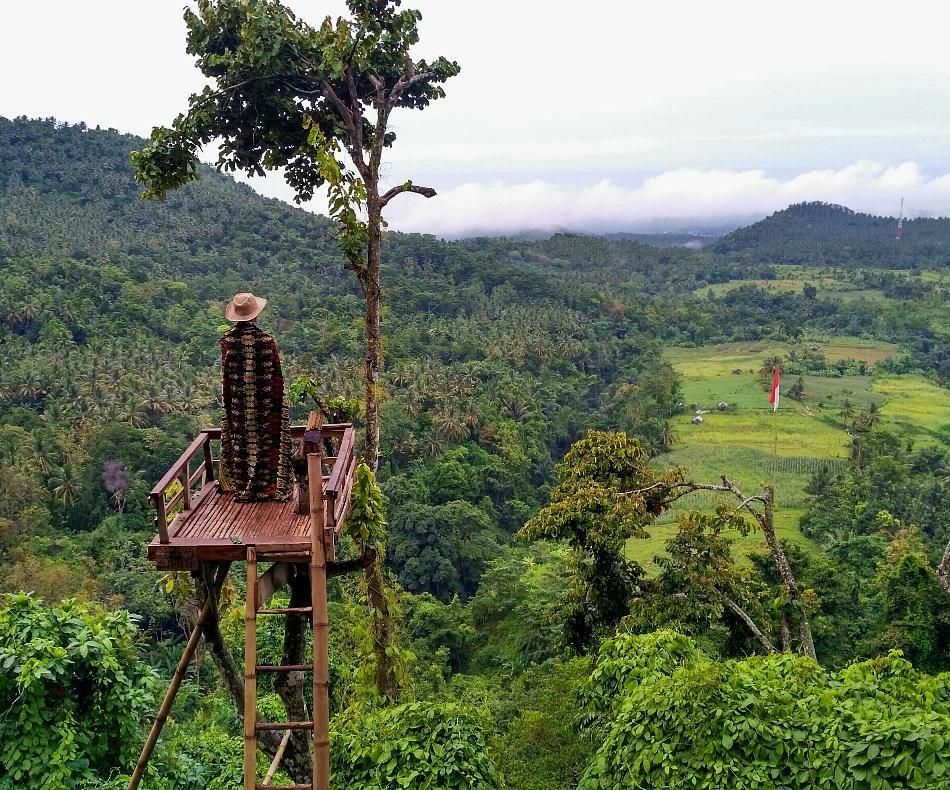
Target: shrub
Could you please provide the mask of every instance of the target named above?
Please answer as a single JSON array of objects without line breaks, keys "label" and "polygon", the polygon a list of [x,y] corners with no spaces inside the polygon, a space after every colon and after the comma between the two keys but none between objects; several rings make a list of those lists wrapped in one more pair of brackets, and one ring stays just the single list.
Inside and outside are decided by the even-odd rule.
[{"label": "shrub", "polygon": [[588,690],[597,713],[617,690],[609,711],[613,718],[603,742],[578,788],[729,788],[735,790],[758,788],[878,790],[885,788],[945,789],[950,773],[950,675],[931,677],[917,673],[897,652],[830,674],[808,658],[783,653],[718,663],[665,631],[608,644]]},{"label": "shrub", "polygon": [[139,725],[151,708],[152,671],[139,660],[135,644],[137,629],[128,611],[107,612],[97,606],[69,600],[50,608],[26,593],[0,598],[0,789],[18,787],[57,790],[79,786],[83,781],[125,764],[139,744]]},{"label": "shrub", "polygon": [[412,788],[433,790],[447,788],[474,788],[489,790],[502,787],[499,776],[489,757],[484,734],[478,722],[455,706],[412,703],[393,707],[353,713],[334,722],[331,751],[333,787],[351,790],[382,790]]}]

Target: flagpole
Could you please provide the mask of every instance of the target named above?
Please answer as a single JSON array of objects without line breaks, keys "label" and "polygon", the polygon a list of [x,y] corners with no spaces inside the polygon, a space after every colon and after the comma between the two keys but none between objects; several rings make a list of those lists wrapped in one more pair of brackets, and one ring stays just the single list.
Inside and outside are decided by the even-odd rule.
[{"label": "flagpole", "polygon": [[773,498],[775,488],[777,469],[777,454],[778,432],[777,416],[780,400],[780,369],[776,365],[773,370],[773,377],[769,400],[773,408],[773,426],[774,436],[772,466],[772,480]]},{"label": "flagpole", "polygon": [[777,412],[777,407],[773,412],[774,441],[773,450],[772,473],[772,487],[774,492],[776,480],[777,464],[777,449],[778,435]]}]

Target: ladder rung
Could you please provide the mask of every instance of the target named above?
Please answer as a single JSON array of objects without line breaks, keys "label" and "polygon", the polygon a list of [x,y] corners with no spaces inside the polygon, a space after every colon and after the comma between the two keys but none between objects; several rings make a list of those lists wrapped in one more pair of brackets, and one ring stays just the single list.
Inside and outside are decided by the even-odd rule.
[{"label": "ladder rung", "polygon": [[258,610],[257,614],[270,614],[274,615],[279,614],[308,614],[312,613],[312,607],[306,606],[308,607],[296,607],[274,608],[263,608]]},{"label": "ladder rung", "polygon": [[298,722],[278,722],[272,723],[262,722],[255,725],[256,731],[297,730],[313,729],[313,721],[300,721]]},{"label": "ladder rung", "polygon": [[257,665],[255,668],[257,672],[282,672],[305,671],[312,671],[314,665],[310,664],[295,664],[293,665]]}]

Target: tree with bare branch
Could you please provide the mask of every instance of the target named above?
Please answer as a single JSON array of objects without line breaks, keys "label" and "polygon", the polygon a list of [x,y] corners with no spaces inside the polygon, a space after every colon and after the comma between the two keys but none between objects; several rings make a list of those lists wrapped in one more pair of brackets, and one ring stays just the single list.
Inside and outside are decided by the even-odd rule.
[{"label": "tree with bare branch", "polygon": [[[148,145],[132,155],[137,178],[146,185],[145,197],[158,198],[198,177],[197,152],[214,141],[219,143],[217,168],[257,176],[280,169],[299,202],[310,200],[321,186],[328,189],[330,215],[335,219],[346,267],[355,273],[365,297],[366,352],[364,366],[365,461],[375,472],[379,454],[382,347],[380,267],[384,208],[404,192],[433,198],[436,190],[407,181],[384,189],[380,178],[384,152],[396,139],[390,128],[391,113],[398,108],[423,109],[444,95],[443,84],[459,72],[459,66],[443,57],[430,61],[413,58],[409,52],[418,41],[419,11],[401,8],[401,0],[347,0],[349,18],[326,19],[318,29],[307,25],[278,0],[198,0],[196,11],[186,10],[187,50],[211,84],[190,97],[188,111],[176,117],[171,126],[154,128]],[[380,559],[365,568],[366,591],[372,608],[380,693],[395,697],[395,677],[386,651],[393,641]]]},{"label": "tree with bare branch", "polygon": [[[713,491],[729,495],[739,501],[736,511],[744,511],[752,517],[761,529],[790,604],[798,619],[801,647],[803,652],[813,659],[817,659],[809,618],[808,606],[775,531],[774,516],[775,495],[772,486],[765,486],[761,494],[747,495],[725,476],[721,476],[719,485],[682,480],[670,484],[662,483],[653,489],[662,491],[660,506],[666,508],[679,499],[697,491]],[[647,489],[628,493],[643,495]],[[740,613],[736,612],[749,625],[749,620]]]}]

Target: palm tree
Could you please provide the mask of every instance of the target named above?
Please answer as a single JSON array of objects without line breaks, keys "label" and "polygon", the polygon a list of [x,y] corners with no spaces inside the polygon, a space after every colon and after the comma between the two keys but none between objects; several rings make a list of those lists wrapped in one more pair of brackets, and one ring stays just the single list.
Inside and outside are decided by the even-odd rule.
[{"label": "palm tree", "polygon": [[840,418],[846,423],[852,419],[855,415],[854,405],[847,397],[841,404],[839,414]]},{"label": "palm tree", "polygon": [[28,298],[20,307],[19,313],[21,318],[20,320],[25,323],[34,320],[40,313],[42,308],[39,301],[35,298]]},{"label": "palm tree", "polygon": [[422,443],[422,452],[424,457],[430,460],[439,456],[444,448],[444,443],[441,438],[433,434],[426,438]]},{"label": "palm tree", "polygon": [[118,406],[120,418],[123,422],[127,422],[130,426],[141,428],[149,426],[148,414],[145,407],[146,404],[132,392],[124,393],[121,403]]},{"label": "palm tree", "polygon": [[463,419],[466,426],[470,431],[476,430],[481,423],[481,415],[474,404],[470,404],[466,407]]},{"label": "palm tree", "polygon": [[524,401],[516,395],[512,394],[502,399],[502,403],[508,411],[512,419],[518,422],[523,421],[527,415],[527,407]]},{"label": "palm tree", "polygon": [[58,449],[49,434],[42,430],[34,430],[32,434],[31,448],[36,465],[43,474],[48,474],[53,468],[53,461],[58,453]]},{"label": "palm tree", "polygon": [[19,393],[22,398],[36,400],[46,393],[46,388],[43,379],[36,370],[31,368],[26,371],[20,381],[19,389]]},{"label": "palm tree", "polygon": [[869,430],[881,424],[882,418],[879,405],[875,402],[871,402],[862,416],[862,422]]},{"label": "palm tree", "polygon": [[0,460],[3,460],[3,466],[16,467],[22,448],[19,434],[23,435],[21,429],[11,427],[0,430]]},{"label": "palm tree", "polygon": [[67,507],[73,506],[81,489],[81,482],[72,464],[68,461],[60,467],[56,468],[50,478],[49,483],[52,487],[53,494]]},{"label": "palm tree", "polygon": [[141,399],[140,403],[149,412],[153,414],[169,414],[174,408],[168,395],[157,383],[151,382],[146,387]]},{"label": "palm tree", "polygon": [[410,395],[402,401],[403,408],[407,416],[411,419],[415,419],[420,413],[420,406],[418,401]]},{"label": "palm tree", "polygon": [[670,422],[666,421],[664,425],[660,436],[661,452],[668,452],[677,439],[677,433]]},{"label": "palm tree", "polygon": [[200,411],[206,403],[207,399],[197,386],[193,380],[185,380],[177,389],[174,400],[176,401],[179,409],[186,412],[191,413]]},{"label": "palm tree", "polygon": [[770,381],[773,375],[775,368],[780,367],[783,362],[783,357],[776,355],[774,355],[764,360],[758,372],[758,377],[760,381],[766,384]]},{"label": "palm tree", "polygon": [[461,441],[467,437],[469,433],[469,429],[464,420],[450,413],[441,413],[434,416],[433,423],[438,433],[447,440],[457,442]]}]

